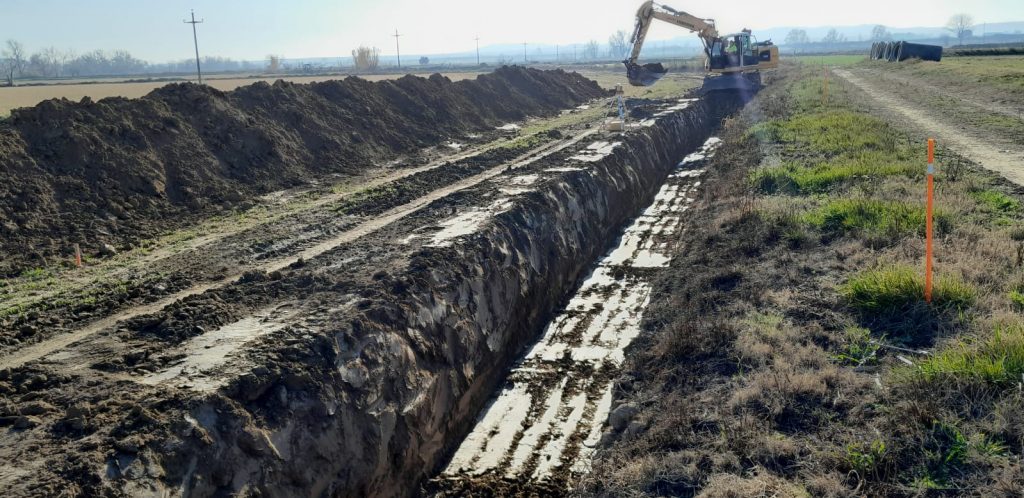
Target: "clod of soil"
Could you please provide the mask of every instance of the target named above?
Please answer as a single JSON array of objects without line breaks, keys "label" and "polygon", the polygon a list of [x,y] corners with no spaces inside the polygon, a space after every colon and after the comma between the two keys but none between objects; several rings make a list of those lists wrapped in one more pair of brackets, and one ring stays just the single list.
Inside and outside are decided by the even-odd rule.
[{"label": "clod of soil", "polygon": [[187,83],[167,85],[140,99],[109,98],[98,101],[48,100],[32,108],[17,109],[0,127],[0,229],[0,273],[11,275],[26,267],[39,266],[54,256],[73,254],[73,244],[78,243],[87,255],[124,247],[218,209],[244,205],[253,196],[301,184],[325,174],[352,174],[403,154],[463,134],[534,115],[546,115],[608,93],[593,82],[575,73],[504,67],[476,79],[454,82],[439,74],[426,78],[408,76],[395,80],[371,82],[356,78],[303,85],[279,81],[272,85],[261,82],[229,92]]}]

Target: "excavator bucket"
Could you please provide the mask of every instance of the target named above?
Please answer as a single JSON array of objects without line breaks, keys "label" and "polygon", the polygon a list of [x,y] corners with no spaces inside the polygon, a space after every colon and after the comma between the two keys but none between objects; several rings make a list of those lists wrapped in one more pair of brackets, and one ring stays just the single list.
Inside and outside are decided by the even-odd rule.
[{"label": "excavator bucket", "polygon": [[626,62],[627,74],[627,79],[632,86],[651,86],[664,76],[668,72],[661,63],[653,63],[641,65]]},{"label": "excavator bucket", "polygon": [[760,73],[753,73],[743,74],[735,73],[733,74],[725,74],[714,76],[706,76],[701,91],[702,93],[721,92],[728,92],[755,93],[762,87]]}]

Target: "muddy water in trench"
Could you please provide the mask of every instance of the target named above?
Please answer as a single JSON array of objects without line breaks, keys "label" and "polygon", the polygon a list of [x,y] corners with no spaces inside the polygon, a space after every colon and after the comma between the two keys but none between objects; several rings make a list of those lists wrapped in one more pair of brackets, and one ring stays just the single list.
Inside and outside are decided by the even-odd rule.
[{"label": "muddy water in trench", "polygon": [[440,494],[477,487],[481,481],[496,480],[565,486],[587,471],[593,451],[601,439],[611,406],[612,384],[624,359],[624,349],[639,335],[643,309],[647,306],[653,273],[669,264],[672,245],[683,229],[685,212],[696,197],[705,163],[720,143],[717,138],[710,138],[703,147],[683,160],[661,188],[653,203],[624,231],[617,246],[602,259],[568,303],[547,326],[542,337],[515,366],[502,387],[438,478],[432,482],[431,491]]}]

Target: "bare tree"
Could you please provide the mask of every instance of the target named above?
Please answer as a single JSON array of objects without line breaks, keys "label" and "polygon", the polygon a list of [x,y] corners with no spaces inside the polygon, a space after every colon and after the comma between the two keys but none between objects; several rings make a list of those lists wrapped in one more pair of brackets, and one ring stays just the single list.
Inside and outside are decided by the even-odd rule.
[{"label": "bare tree", "polygon": [[809,43],[809,38],[806,31],[802,29],[793,29],[785,36],[785,43],[796,48],[802,48]]},{"label": "bare tree", "polygon": [[629,48],[628,35],[626,31],[622,30],[618,30],[610,36],[608,41],[610,49],[610,56],[613,58],[626,57],[626,53]]},{"label": "bare tree", "polygon": [[832,27],[826,35],[822,40],[823,43],[829,44],[833,44],[842,43],[847,41],[846,37],[838,32],[839,31]]},{"label": "bare tree", "polygon": [[361,46],[351,52],[354,64],[357,70],[371,71],[377,68],[379,64],[379,59],[380,49],[376,47],[371,47]]},{"label": "bare tree", "polygon": [[60,75],[62,66],[61,59],[62,54],[59,50],[52,46],[43,49],[39,54],[43,65],[46,69],[47,76],[56,77]]},{"label": "bare tree", "polygon": [[15,40],[9,39],[6,43],[6,47],[0,54],[3,60],[2,63],[3,74],[6,79],[8,86],[13,86],[13,82],[16,75],[21,76],[27,63],[24,46]]},{"label": "bare tree", "polygon": [[599,43],[595,40],[591,40],[584,45],[582,51],[583,58],[593,60],[598,59],[600,52],[600,47]]},{"label": "bare tree", "polygon": [[276,73],[280,71],[281,67],[282,57],[278,55],[271,54],[266,57],[267,65],[265,70],[269,73]]},{"label": "bare tree", "polygon": [[892,35],[885,26],[881,25],[877,25],[872,29],[871,40],[874,41],[888,41],[892,39]]},{"label": "bare tree", "polygon": [[970,36],[975,25],[972,16],[961,13],[951,17],[947,23],[946,29],[952,32],[957,37],[959,45],[963,45],[964,39]]}]

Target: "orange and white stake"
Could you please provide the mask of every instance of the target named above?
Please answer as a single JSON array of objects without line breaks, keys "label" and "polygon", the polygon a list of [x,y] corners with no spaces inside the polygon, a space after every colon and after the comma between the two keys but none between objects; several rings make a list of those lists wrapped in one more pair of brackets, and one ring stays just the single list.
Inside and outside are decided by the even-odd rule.
[{"label": "orange and white stake", "polygon": [[925,273],[925,282],[924,297],[926,302],[930,303],[932,299],[933,271],[932,265],[933,261],[933,208],[934,186],[934,175],[935,171],[934,162],[934,153],[935,139],[928,139],[927,189],[926,214],[926,250]]},{"label": "orange and white stake", "polygon": [[75,250],[75,263],[77,268],[81,268],[82,266],[82,256],[79,244],[75,244],[74,246]]}]

